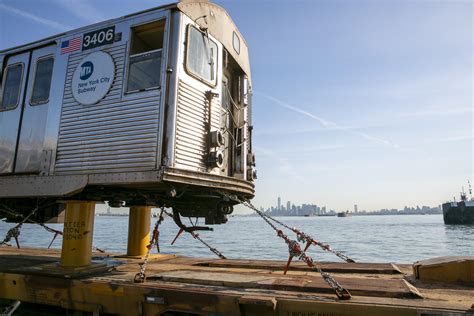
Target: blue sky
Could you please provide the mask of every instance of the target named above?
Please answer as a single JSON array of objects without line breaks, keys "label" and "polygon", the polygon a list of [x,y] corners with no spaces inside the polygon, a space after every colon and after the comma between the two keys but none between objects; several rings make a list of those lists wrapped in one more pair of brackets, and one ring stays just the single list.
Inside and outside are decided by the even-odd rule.
[{"label": "blue sky", "polygon": [[[254,96],[254,146],[257,157],[258,176],[255,205],[267,207],[275,204],[278,195],[295,203],[315,203],[340,210],[351,209],[358,203],[359,209],[400,208],[404,206],[437,205],[453,196],[468,179],[473,179],[474,138],[473,119],[473,5],[471,1],[215,1],[228,10],[250,46]],[[70,29],[163,4],[168,1],[120,1],[64,0],[0,0],[0,50],[29,42]]]}]

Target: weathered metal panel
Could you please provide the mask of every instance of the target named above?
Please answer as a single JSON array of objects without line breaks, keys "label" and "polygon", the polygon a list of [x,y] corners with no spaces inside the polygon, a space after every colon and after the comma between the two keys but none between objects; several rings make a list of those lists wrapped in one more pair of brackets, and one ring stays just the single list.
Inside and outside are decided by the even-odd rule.
[{"label": "weathered metal panel", "polygon": [[[24,106],[17,151],[15,168],[14,173],[39,173],[42,169],[42,164],[48,159],[51,152],[47,152],[48,148],[45,148],[45,138],[47,125],[49,121],[48,113],[49,107],[58,105],[55,101],[59,99],[57,95],[61,93],[62,86],[53,85],[54,83],[64,78],[64,74],[58,68],[53,66],[52,82],[49,94],[48,100],[39,104],[31,104],[31,98],[36,72],[36,68],[39,61],[46,58],[54,58],[54,63],[57,59],[55,55],[57,47],[55,45],[40,48],[32,51],[30,71]],[[45,172],[49,170],[49,164],[44,165]]]},{"label": "weathered metal panel", "polygon": [[[10,56],[6,62],[5,71],[7,71],[8,67],[15,67],[18,65],[22,65],[21,79],[18,93],[16,106],[6,110],[0,111],[0,174],[9,174],[13,172],[14,168],[14,162],[16,153],[17,143],[23,109],[23,105],[25,90],[26,90],[30,53],[26,53]],[[3,96],[3,88],[0,92],[0,103]],[[3,84],[5,86],[6,74],[3,79]]]},{"label": "weathered metal panel", "polygon": [[122,86],[126,61],[126,44],[103,50],[112,56],[116,69],[115,79],[109,92],[99,103],[88,106],[81,105],[72,97],[71,82],[74,71],[79,63],[88,52],[71,55],[69,59],[59,134],[58,149],[55,173],[80,173],[85,172],[146,170],[155,169],[157,164],[157,156],[160,112],[160,90],[130,94],[122,98]]},{"label": "weathered metal panel", "polygon": [[[209,103],[206,97],[205,92],[201,91],[180,79],[178,86],[177,111],[175,153],[175,167],[205,172],[207,169],[206,163],[207,155],[207,123],[209,120]],[[221,107],[218,98],[213,98],[211,105],[211,130],[219,129],[219,122]]]},{"label": "weathered metal panel", "polygon": [[25,176],[5,177],[0,177],[0,198],[37,197],[56,197],[70,195],[81,191],[88,183],[87,175],[61,176],[50,176],[46,177],[42,176]]}]

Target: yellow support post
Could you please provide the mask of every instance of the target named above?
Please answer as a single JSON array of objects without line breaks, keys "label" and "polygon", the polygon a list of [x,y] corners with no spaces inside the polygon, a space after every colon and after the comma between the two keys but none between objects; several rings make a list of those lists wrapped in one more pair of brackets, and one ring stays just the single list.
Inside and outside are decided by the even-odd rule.
[{"label": "yellow support post", "polygon": [[130,206],[129,223],[128,239],[127,252],[127,256],[144,256],[147,251],[147,246],[150,241],[150,228],[151,206]]},{"label": "yellow support post", "polygon": [[96,202],[86,201],[67,201],[66,206],[61,256],[60,263],[61,267],[76,267],[91,265],[92,248],[95,204]]}]

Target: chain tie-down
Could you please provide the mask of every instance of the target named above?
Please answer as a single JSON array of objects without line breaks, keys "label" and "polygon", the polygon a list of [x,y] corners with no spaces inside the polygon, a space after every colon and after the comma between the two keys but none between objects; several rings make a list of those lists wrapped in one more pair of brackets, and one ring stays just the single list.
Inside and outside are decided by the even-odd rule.
[{"label": "chain tie-down", "polygon": [[[323,271],[318,263],[314,260],[302,250],[298,242],[294,240],[292,240],[287,236],[270,221],[271,220],[290,230],[295,231],[294,229],[274,218],[265,214],[259,210],[248,200],[242,200],[235,196],[222,192],[223,196],[233,200],[246,206],[254,211],[276,232],[278,237],[283,238],[289,248],[289,257],[284,274],[288,269],[293,257],[296,257],[307,264],[311,268],[317,270],[328,285],[333,288],[337,297],[342,300],[346,300],[351,298],[351,295],[349,291],[341,286],[329,273]],[[305,249],[307,249],[311,243],[307,244]],[[311,240],[316,241],[312,237]]]},{"label": "chain tie-down", "polygon": [[289,262],[291,262],[292,257],[296,257],[300,260],[306,263],[309,267],[317,270],[321,275],[328,285],[335,290],[337,297],[344,300],[352,298],[349,291],[341,286],[329,273],[322,271],[320,265],[304,252],[297,241],[291,239],[287,236],[280,230],[277,230],[277,235],[284,240],[287,244],[289,248],[289,255],[290,253]]},{"label": "chain tie-down", "polygon": [[20,229],[21,225],[16,225],[8,230],[6,235],[4,239],[0,244],[0,245],[7,244],[9,243],[12,238],[14,238],[18,248],[20,248],[18,238],[20,234]]},{"label": "chain tie-down", "polygon": [[[14,212],[10,209],[14,214],[15,217],[23,217],[23,220],[20,222],[15,226],[8,230],[8,231],[4,239],[0,244],[1,245],[6,244],[12,239],[10,238],[14,238],[18,249],[20,246],[18,238],[20,234],[20,230],[22,226],[28,220],[32,222],[34,221],[28,219],[34,215],[39,208],[38,206],[30,212],[25,218],[21,215]],[[3,207],[9,209],[8,207],[2,206]],[[7,211],[6,211],[7,214],[9,212]],[[5,210],[1,210],[3,211],[5,212]]]},{"label": "chain tie-down", "polygon": [[215,248],[211,246],[200,237],[198,233],[194,232],[197,230],[212,230],[212,228],[204,227],[193,225],[190,227],[185,226],[181,221],[179,218],[179,214],[174,214],[176,213],[171,214],[165,211],[165,212],[168,216],[173,218],[175,222],[178,226],[180,228],[175,238],[174,239],[171,244],[173,245],[177,239],[183,232],[187,232],[188,233],[195,239],[199,241],[204,245],[212,252],[217,255],[220,259],[227,259],[222,253]]},{"label": "chain tie-down", "polygon": [[148,259],[151,251],[154,245],[156,246],[158,252],[160,252],[159,245],[159,225],[163,222],[164,218],[163,216],[164,210],[165,212],[164,207],[161,207],[161,211],[159,216],[158,219],[155,224],[150,242],[147,246],[147,251],[145,255],[143,263],[140,264],[140,272],[135,275],[134,280],[135,283],[144,283],[146,279],[145,271],[148,263]]},{"label": "chain tie-down", "polygon": [[[318,246],[322,249],[326,251],[330,252],[334,254],[348,263],[355,263],[355,260],[342,253],[331,248],[330,245],[318,241],[312,237],[305,233],[294,227],[289,226],[275,218],[259,211],[259,216],[263,216],[284,227],[294,232],[297,236],[297,240],[306,244],[304,251],[305,251],[309,248],[311,244]],[[254,206],[250,204],[248,207],[252,208]]]},{"label": "chain tie-down", "polygon": [[8,231],[4,241],[0,243],[0,245],[7,244],[11,240],[12,236],[15,240],[18,248],[20,248],[19,242],[18,238],[20,234],[20,229],[23,223],[28,222],[38,225],[42,227],[47,231],[54,234],[53,238],[48,246],[48,250],[49,249],[58,235],[63,235],[63,232],[49,227],[43,223],[37,222],[29,218],[33,215],[38,211],[39,207],[35,208],[29,215],[25,217],[22,215],[16,212],[4,205],[1,205],[2,209],[0,211],[11,216],[19,218],[23,218],[22,221]]},{"label": "chain tie-down", "polygon": [[201,238],[200,239],[199,234],[192,231],[188,232],[191,234],[194,239],[196,239],[206,246],[209,250],[215,254],[221,259],[227,259],[222,253],[215,248],[211,246]]}]

